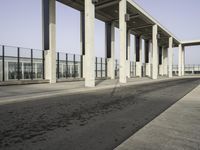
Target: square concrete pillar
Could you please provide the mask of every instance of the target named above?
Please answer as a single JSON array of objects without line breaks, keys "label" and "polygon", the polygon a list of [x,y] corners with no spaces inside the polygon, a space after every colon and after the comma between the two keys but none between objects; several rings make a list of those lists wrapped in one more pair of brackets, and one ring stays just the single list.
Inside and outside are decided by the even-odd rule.
[{"label": "square concrete pillar", "polygon": [[80,49],[83,60],[82,58],[82,65],[81,63],[82,67],[81,65],[82,69],[82,77],[85,78],[85,18],[84,11],[80,11]]},{"label": "square concrete pillar", "polygon": [[173,65],[173,39],[171,36],[169,39],[169,50],[168,48],[169,52],[169,68],[168,72],[169,78],[172,78],[173,76],[173,67],[172,69]]},{"label": "square concrete pillar", "polygon": [[166,76],[167,76],[168,72],[168,49],[166,48],[164,48],[163,55],[163,75]]},{"label": "square concrete pillar", "polygon": [[131,32],[130,29],[127,33],[127,57],[126,55],[127,59],[127,66],[126,64],[127,70],[127,77],[130,78],[130,48],[131,36]]},{"label": "square concrete pillar", "polygon": [[164,54],[165,48],[162,46],[161,52],[162,51],[160,55],[162,56],[160,56],[161,58],[161,62],[160,66],[159,73],[161,76],[164,76]]},{"label": "square concrete pillar", "polygon": [[85,0],[85,62],[84,66],[85,72],[85,86],[88,87],[94,87],[95,85],[95,59],[94,42],[94,30],[95,12],[95,7],[91,0]]},{"label": "square concrete pillar", "polygon": [[[136,45],[135,47],[136,42],[132,45],[134,45],[133,54],[133,59],[134,65],[133,63],[134,67],[134,78],[136,75]],[[134,36],[135,38],[136,41],[136,36]]]},{"label": "square concrete pillar", "polygon": [[136,53],[136,76],[138,77],[142,77],[142,37],[141,36],[137,36],[135,39]]},{"label": "square concrete pillar", "polygon": [[119,73],[119,79],[120,83],[127,83],[126,72],[126,44],[127,40],[126,42],[127,34],[127,25],[125,20],[125,16],[127,11],[127,4],[126,0],[121,0],[119,3],[119,22],[120,38],[120,56]]},{"label": "square concrete pillar", "polygon": [[179,44],[178,58],[178,69],[179,73],[177,74],[180,76],[182,76],[182,51],[183,53],[182,48],[182,44]]},{"label": "square concrete pillar", "polygon": [[[111,29],[107,29],[107,32],[106,34],[111,34],[106,36],[107,37],[107,41],[106,39],[107,43],[106,42],[107,46],[107,51],[108,65],[107,70],[108,68],[108,77],[112,78],[110,79],[115,79],[115,27],[114,22],[112,22],[110,27],[106,27]],[[108,40],[108,37],[110,37],[110,40]],[[108,30],[109,30],[111,31],[108,32]],[[108,55],[109,52],[109,57]],[[109,45],[111,46],[108,46]]]},{"label": "square concrete pillar", "polygon": [[149,77],[152,77],[153,72],[152,74],[153,71],[152,68],[152,56],[153,58],[152,51],[153,47],[152,42],[151,40],[149,43],[149,66],[148,64],[149,72]]},{"label": "square concrete pillar", "polygon": [[42,41],[43,49],[44,50],[45,50],[44,54],[45,60],[45,69],[44,67],[45,73],[45,79],[47,79],[51,82],[49,83],[56,83],[56,1],[54,0],[43,0],[42,3],[42,20],[43,26],[42,30],[43,36],[42,35],[43,43]]},{"label": "square concrete pillar", "polygon": [[152,56],[151,55],[151,50],[150,46],[151,48],[150,40],[146,40],[145,43],[145,51],[144,55],[145,53],[144,59],[145,57],[145,62],[146,68],[145,66],[146,70],[146,76],[151,77],[151,72],[150,68],[151,70],[151,65],[150,60]]},{"label": "square concrete pillar", "polygon": [[153,25],[152,29],[153,31],[152,38],[153,50],[153,54],[152,65],[153,65],[152,67],[153,71],[152,75],[152,79],[157,79],[158,77],[158,43],[157,39],[158,27],[157,25]]},{"label": "square concrete pillar", "polygon": [[181,58],[182,62],[181,64],[182,68],[182,73],[181,73],[183,77],[185,74],[185,47],[182,47],[182,60]]}]

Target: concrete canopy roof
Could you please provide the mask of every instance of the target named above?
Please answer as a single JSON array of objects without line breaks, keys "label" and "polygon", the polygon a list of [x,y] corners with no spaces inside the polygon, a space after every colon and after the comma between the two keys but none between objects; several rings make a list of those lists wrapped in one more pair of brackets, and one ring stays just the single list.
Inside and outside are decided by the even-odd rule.
[{"label": "concrete canopy roof", "polygon": [[[156,20],[146,12],[137,4],[131,0],[127,0],[127,12],[130,16],[130,21],[127,22],[127,29],[133,31],[131,32],[135,35],[140,35],[145,39],[151,40],[152,38],[152,26],[156,24],[157,26],[158,24],[158,34],[161,36],[158,40],[158,45],[168,47],[169,39],[169,37],[173,37],[174,46],[178,46],[180,43],[178,39],[170,32],[166,29]],[[96,18],[105,22],[115,22],[117,28],[119,25],[119,0],[99,0],[95,5],[95,14]],[[56,0],[64,4],[76,9],[80,11],[84,11],[84,0]]]}]

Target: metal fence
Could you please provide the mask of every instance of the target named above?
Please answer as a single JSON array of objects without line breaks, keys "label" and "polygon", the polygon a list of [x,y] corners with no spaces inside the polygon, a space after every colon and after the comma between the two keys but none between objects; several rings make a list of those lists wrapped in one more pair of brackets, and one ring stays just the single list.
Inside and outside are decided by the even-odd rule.
[{"label": "metal fence", "polygon": [[[200,65],[185,65],[184,67],[184,71],[185,75],[200,75]],[[173,74],[174,76],[178,76],[179,70],[179,69],[178,65],[173,65]]]},{"label": "metal fence", "polygon": [[57,74],[57,79],[72,78],[82,78],[82,64],[83,60],[82,59],[82,55],[70,54],[59,52],[57,52],[57,68],[56,66]]},{"label": "metal fence", "polygon": [[115,77],[119,77],[119,60],[115,60]]},{"label": "metal fence", "polygon": [[96,57],[95,62],[95,74],[96,78],[106,78],[107,76],[107,59],[106,58]]},{"label": "metal fence", "polygon": [[44,52],[45,51],[26,48],[17,47],[0,45],[0,81],[17,80],[27,80],[44,79]]},{"label": "metal fence", "polygon": [[136,75],[136,63],[132,61],[130,61],[130,77],[135,77]]}]

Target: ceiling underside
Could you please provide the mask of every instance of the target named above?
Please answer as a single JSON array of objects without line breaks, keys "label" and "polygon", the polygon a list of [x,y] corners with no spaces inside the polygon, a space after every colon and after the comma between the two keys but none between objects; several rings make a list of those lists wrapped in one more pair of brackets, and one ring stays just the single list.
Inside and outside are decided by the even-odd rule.
[{"label": "ceiling underside", "polygon": [[[127,23],[127,28],[131,30],[133,34],[137,35],[141,35],[144,39],[149,40],[153,39],[152,38],[152,27],[155,23],[137,9],[131,4],[127,2],[127,12],[130,16],[130,20]],[[119,0],[99,0],[97,4],[95,4],[95,17],[100,20],[106,22],[115,22],[117,28],[119,25]],[[80,11],[84,11],[84,0],[57,0],[57,1]],[[160,36],[158,40],[158,42],[159,46],[163,46],[168,47],[169,43],[169,37],[171,36],[160,27],[158,25],[158,32]],[[178,46],[179,42],[178,41],[174,39],[174,45],[172,46]]]}]

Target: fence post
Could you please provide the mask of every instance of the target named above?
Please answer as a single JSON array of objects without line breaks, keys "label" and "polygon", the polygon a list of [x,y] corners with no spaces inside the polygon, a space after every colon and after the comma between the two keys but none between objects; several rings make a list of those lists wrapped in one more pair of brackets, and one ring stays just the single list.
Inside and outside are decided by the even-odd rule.
[{"label": "fence post", "polygon": [[105,62],[105,76],[107,79],[107,72],[108,68],[107,63],[108,59],[106,57]]},{"label": "fence post", "polygon": [[75,75],[73,75],[75,79],[76,76],[75,67],[76,60],[75,59],[76,57],[74,53],[73,58],[73,67],[74,65],[73,70],[74,70],[73,74]]},{"label": "fence post", "polygon": [[102,57],[101,59],[101,79],[102,77]]},{"label": "fence post", "polygon": [[31,49],[31,80],[33,80],[33,49]]},{"label": "fence post", "polygon": [[80,64],[81,63],[80,65],[81,69],[80,68],[81,74],[81,78],[83,78],[83,55],[80,55],[81,60]]},{"label": "fence post", "polygon": [[59,79],[60,78],[59,71],[60,71],[59,68],[59,52],[57,52],[57,78]]},{"label": "fence post", "polygon": [[43,71],[43,81],[45,78],[45,52],[46,51],[42,50],[42,59]]},{"label": "fence post", "polygon": [[68,78],[68,54],[66,54],[66,78]]},{"label": "fence post", "polygon": [[2,81],[5,81],[5,48],[6,47],[2,46]]},{"label": "fence post", "polygon": [[20,48],[18,46],[17,51],[17,79],[20,80]]},{"label": "fence post", "polygon": [[97,61],[98,61],[96,56],[96,62],[95,60],[96,68],[95,66],[96,70],[95,68],[96,76],[97,77],[98,77],[97,70]]}]

